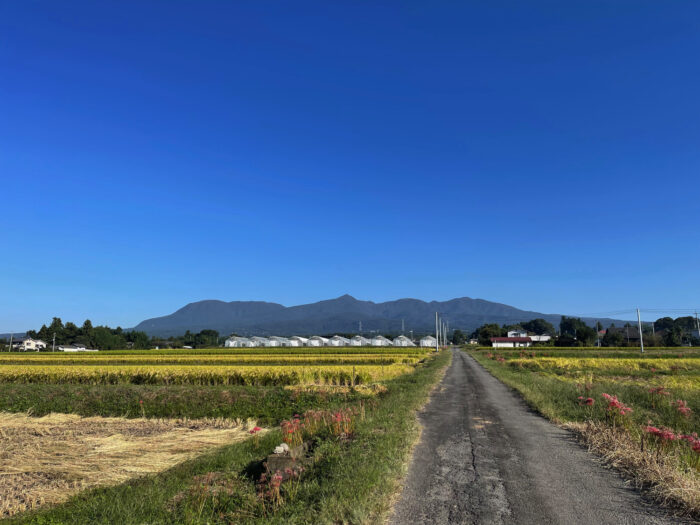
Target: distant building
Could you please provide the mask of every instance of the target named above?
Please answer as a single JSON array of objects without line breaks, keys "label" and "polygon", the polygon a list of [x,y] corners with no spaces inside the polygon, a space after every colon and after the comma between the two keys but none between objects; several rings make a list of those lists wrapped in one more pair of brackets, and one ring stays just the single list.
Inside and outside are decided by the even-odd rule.
[{"label": "distant building", "polygon": [[370,342],[371,342],[371,346],[381,347],[384,346],[393,346],[393,345],[392,341],[387,338],[383,336],[379,335],[372,338]]},{"label": "distant building", "polygon": [[530,337],[495,337],[490,339],[494,348],[508,348],[529,347],[532,345],[532,341]]},{"label": "distant building", "polygon": [[225,347],[239,348],[248,347],[252,347],[256,345],[248,338],[234,336],[227,339],[224,344]]},{"label": "distant building", "polygon": [[277,343],[277,346],[284,347],[288,347],[293,346],[291,340],[287,338],[278,336],[272,336],[268,339]]},{"label": "distant building", "polygon": [[89,349],[82,345],[62,345],[57,347],[59,351],[68,352],[98,352],[98,349]]},{"label": "distant building", "polygon": [[17,342],[12,346],[21,351],[38,351],[46,349],[47,344],[41,340],[35,340],[31,338],[27,338]]},{"label": "distant building", "polygon": [[531,336],[527,336],[532,340],[533,344],[535,342],[547,342],[551,340],[551,336],[549,335],[529,335]]},{"label": "distant building", "polygon": [[508,331],[507,336],[507,337],[511,338],[518,337],[526,337],[528,336],[527,331],[521,329],[519,330],[514,330]]},{"label": "distant building", "polygon": [[329,342],[329,340],[330,339],[319,336],[314,336],[309,338],[307,342],[308,346],[313,347],[315,347],[328,346]]},{"label": "distant building", "polygon": [[436,337],[428,335],[420,339],[419,343],[421,347],[432,348],[436,347],[437,343]]},{"label": "distant building", "polygon": [[349,346],[350,342],[350,340],[344,337],[337,335],[335,335],[329,339],[329,346]]},{"label": "distant building", "polygon": [[473,345],[478,345],[479,343],[478,339],[472,338],[473,339],[469,339],[468,344]]},{"label": "distant building", "polygon": [[393,346],[398,347],[415,347],[415,345],[411,339],[403,335],[400,335],[393,340]]},{"label": "distant building", "polygon": [[370,346],[371,344],[370,340],[360,335],[356,335],[350,339],[350,346],[362,347],[365,346]]},{"label": "distant building", "polygon": [[289,338],[291,345],[292,346],[299,347],[303,347],[308,346],[308,338],[306,338],[298,336],[293,336]]}]

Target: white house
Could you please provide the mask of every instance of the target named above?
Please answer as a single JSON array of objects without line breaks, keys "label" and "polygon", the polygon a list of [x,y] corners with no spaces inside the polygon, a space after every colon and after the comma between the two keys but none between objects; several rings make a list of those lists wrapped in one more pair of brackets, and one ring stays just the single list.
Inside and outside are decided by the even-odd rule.
[{"label": "white house", "polygon": [[526,337],[528,336],[527,331],[523,330],[512,330],[507,332],[507,337],[511,338],[516,337]]},{"label": "white house", "polygon": [[356,347],[370,346],[371,343],[370,340],[360,335],[356,335],[350,339],[350,346],[358,346]]},{"label": "white house", "polygon": [[344,337],[337,335],[335,335],[329,339],[329,346],[349,346],[350,342],[350,340]]},{"label": "white house", "polygon": [[400,335],[393,340],[393,346],[398,347],[415,347],[415,345],[411,340],[411,339],[403,335]]},{"label": "white house", "polygon": [[41,340],[35,340],[31,338],[23,339],[18,345],[12,345],[17,346],[20,351],[38,351],[46,349],[47,344]]},{"label": "white house", "polygon": [[391,346],[393,345],[392,341],[383,336],[379,335],[374,337],[370,340],[371,346],[383,347],[381,346]]},{"label": "white house", "polygon": [[309,338],[307,342],[308,346],[313,347],[328,346],[329,342],[329,340],[330,339],[319,336],[313,336]]},{"label": "white house", "polygon": [[429,335],[422,338],[421,338],[419,343],[421,347],[431,348],[435,348],[437,343],[436,337]]},{"label": "white house", "polygon": [[495,337],[490,339],[494,348],[508,348],[529,347],[532,345],[532,341],[530,337]]},{"label": "white house", "polygon": [[293,336],[289,338],[291,345],[289,346],[302,347],[308,346],[308,338],[306,338],[298,336]]},{"label": "white house", "polygon": [[235,337],[230,337],[225,341],[224,346],[227,347],[239,348],[246,347],[251,347],[255,344],[249,339],[244,337],[237,337],[233,336]]}]

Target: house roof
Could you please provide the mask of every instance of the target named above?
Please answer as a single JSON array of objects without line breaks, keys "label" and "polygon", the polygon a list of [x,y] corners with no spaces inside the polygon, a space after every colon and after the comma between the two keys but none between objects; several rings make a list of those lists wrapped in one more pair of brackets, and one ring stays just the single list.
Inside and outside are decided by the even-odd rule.
[{"label": "house roof", "polygon": [[494,338],[490,338],[491,342],[532,342],[531,338],[529,337],[492,337]]}]

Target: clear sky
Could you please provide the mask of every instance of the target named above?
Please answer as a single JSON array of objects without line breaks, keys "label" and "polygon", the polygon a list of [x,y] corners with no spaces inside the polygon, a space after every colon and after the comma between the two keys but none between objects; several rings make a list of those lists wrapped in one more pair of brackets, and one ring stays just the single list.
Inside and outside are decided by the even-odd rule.
[{"label": "clear sky", "polygon": [[635,308],[700,308],[700,3],[695,1],[398,2],[143,2],[40,2],[25,0],[0,2],[0,240],[0,332],[36,328],[56,315],[67,321],[129,326],[200,299],[265,300],[291,305],[349,294],[365,299],[477,297],[544,312],[583,314]]}]

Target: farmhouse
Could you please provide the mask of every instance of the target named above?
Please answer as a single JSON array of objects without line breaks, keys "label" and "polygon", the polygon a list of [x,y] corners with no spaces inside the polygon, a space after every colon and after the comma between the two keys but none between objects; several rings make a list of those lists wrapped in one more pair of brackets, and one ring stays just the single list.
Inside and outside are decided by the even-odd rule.
[{"label": "farmhouse", "polygon": [[341,336],[337,335],[335,335],[329,339],[329,346],[347,346],[350,344],[350,340]]},{"label": "farmhouse", "polygon": [[523,330],[512,330],[507,332],[507,336],[508,338],[521,337],[526,337],[528,336],[527,331]]},{"label": "farmhouse", "polygon": [[536,342],[547,342],[551,340],[551,336],[549,335],[531,335],[529,336],[533,343]]},{"label": "farmhouse", "polygon": [[393,346],[398,347],[413,347],[416,345],[409,338],[403,335],[400,335],[393,340]]},{"label": "farmhouse", "polygon": [[20,340],[12,346],[16,348],[21,351],[38,351],[46,349],[47,344],[43,341],[39,340],[35,340],[31,338],[26,338],[28,339]]},{"label": "farmhouse", "polygon": [[383,336],[379,335],[372,338],[370,342],[372,346],[382,347],[383,346],[393,346],[393,345],[392,341]]},{"label": "farmhouse", "polygon": [[360,335],[356,335],[350,339],[350,346],[356,346],[360,347],[365,346],[370,346],[370,340]]},{"label": "farmhouse", "polygon": [[528,347],[532,345],[532,341],[530,337],[495,337],[490,339],[494,348],[507,348]]},{"label": "farmhouse", "polygon": [[437,342],[436,338],[433,336],[429,335],[422,338],[421,338],[419,343],[421,347],[432,348],[436,346]]},{"label": "farmhouse", "polygon": [[319,336],[313,336],[308,339],[307,344],[308,346],[313,347],[328,346],[329,342],[329,339]]}]

